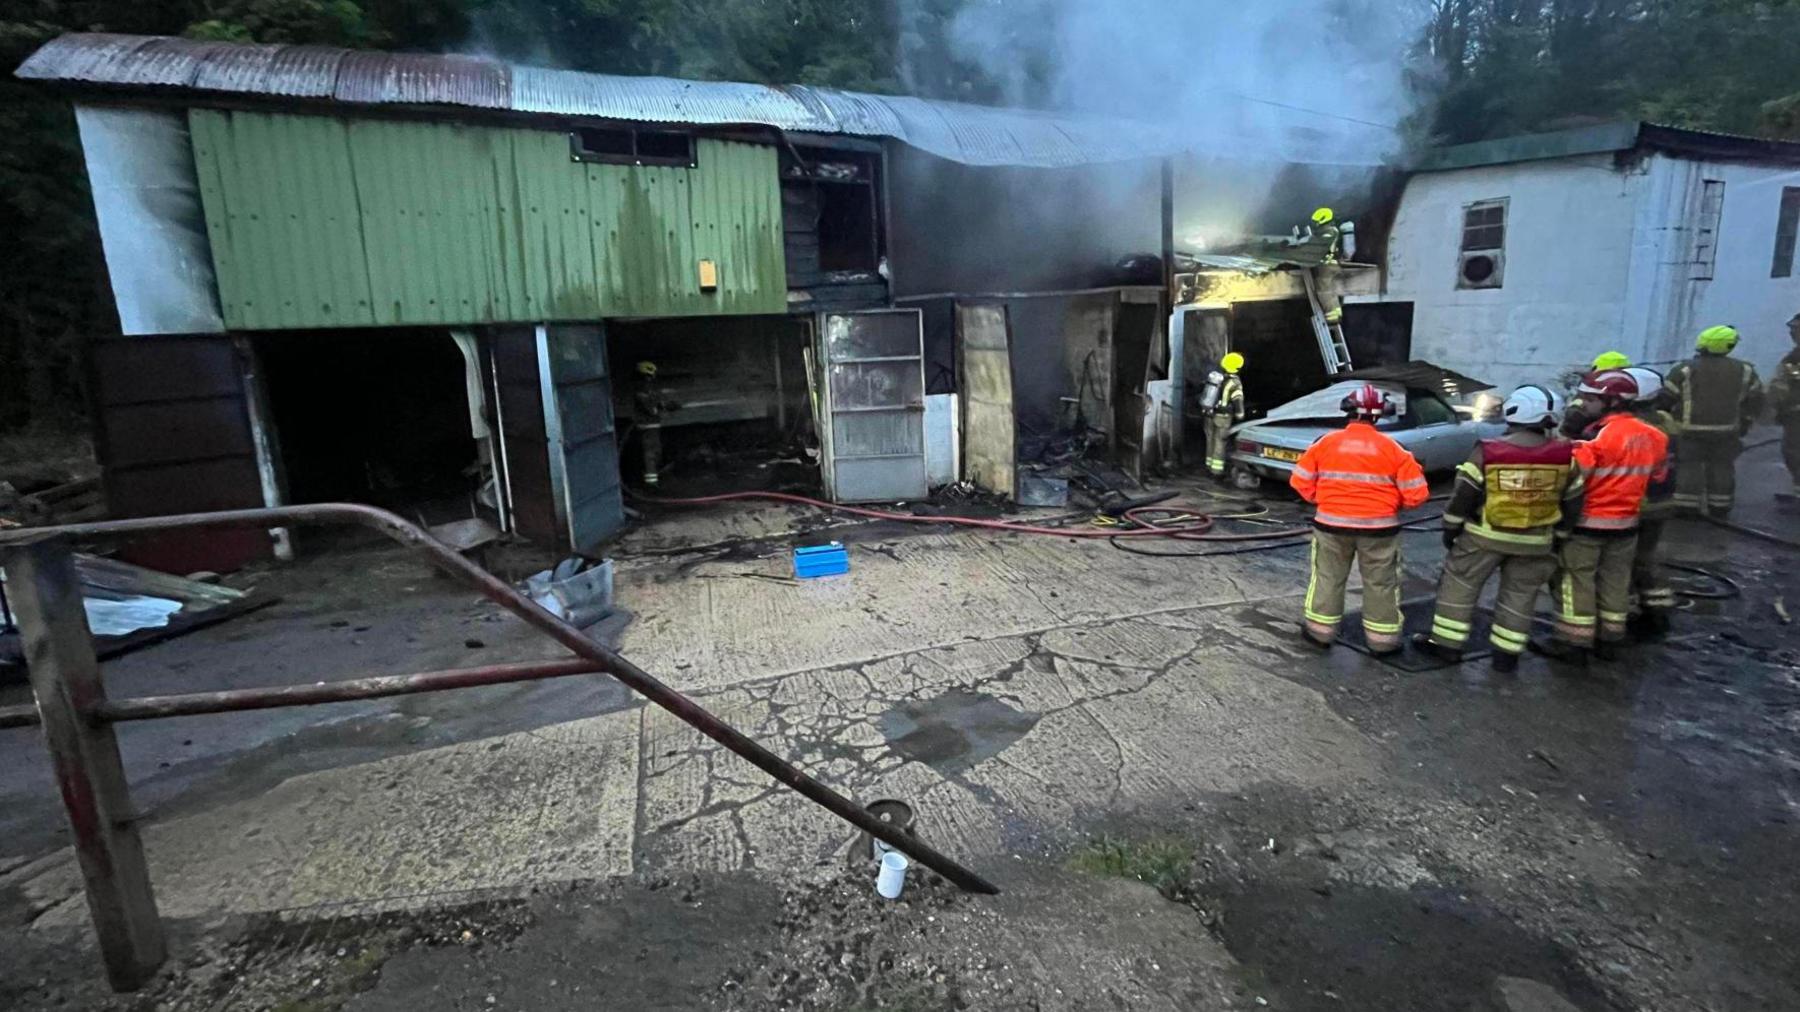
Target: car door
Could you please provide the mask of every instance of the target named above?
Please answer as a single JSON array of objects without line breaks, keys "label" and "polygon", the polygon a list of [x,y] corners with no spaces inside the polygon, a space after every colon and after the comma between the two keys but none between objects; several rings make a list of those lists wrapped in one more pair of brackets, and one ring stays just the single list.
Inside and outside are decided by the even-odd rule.
[{"label": "car door", "polygon": [[1476,436],[1474,427],[1464,425],[1459,415],[1447,401],[1430,391],[1413,390],[1408,392],[1408,414],[1413,425],[1409,447],[1426,472],[1439,472],[1451,470],[1467,457],[1474,444]]}]

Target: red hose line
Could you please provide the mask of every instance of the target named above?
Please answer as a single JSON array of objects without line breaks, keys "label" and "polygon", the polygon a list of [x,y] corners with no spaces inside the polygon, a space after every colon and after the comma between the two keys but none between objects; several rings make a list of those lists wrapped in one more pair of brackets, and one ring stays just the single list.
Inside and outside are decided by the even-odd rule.
[{"label": "red hose line", "polygon": [[[1215,522],[1209,516],[1177,507],[1140,507],[1125,511],[1123,519],[1146,526],[1126,530],[1047,527],[1011,521],[951,516],[924,516],[854,507],[781,492],[748,491],[689,498],[661,498],[633,494],[647,503],[675,506],[699,506],[731,501],[764,500],[797,504],[824,510],[879,520],[927,524],[944,524],[1013,533],[1076,538],[1161,537],[1183,540],[1228,541],[1270,540],[1297,536],[1309,532],[1307,527],[1293,527],[1272,531],[1237,534],[1217,534],[1208,532]],[[1156,526],[1141,516],[1150,513],[1192,516],[1192,520]]]}]

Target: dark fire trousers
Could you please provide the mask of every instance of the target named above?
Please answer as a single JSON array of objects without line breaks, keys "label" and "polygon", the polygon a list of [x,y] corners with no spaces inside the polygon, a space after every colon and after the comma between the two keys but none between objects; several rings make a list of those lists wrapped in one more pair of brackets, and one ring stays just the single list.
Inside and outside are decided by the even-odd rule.
[{"label": "dark fire trousers", "polygon": [[1455,650],[1464,649],[1472,632],[1472,620],[1482,588],[1497,569],[1500,575],[1489,642],[1495,649],[1516,656],[1526,649],[1539,590],[1549,582],[1558,564],[1551,549],[1523,553],[1500,547],[1466,531],[1457,538],[1446,557],[1438,591],[1430,640],[1438,645]]},{"label": "dark fire trousers", "polygon": [[1334,642],[1344,614],[1346,586],[1353,561],[1359,566],[1363,581],[1363,629],[1370,650],[1381,653],[1401,647],[1402,616],[1400,611],[1401,561],[1398,529],[1374,534],[1362,534],[1314,528],[1311,552],[1311,574],[1304,605],[1305,624],[1310,634],[1321,643]]},{"label": "dark fire trousers", "polygon": [[1674,439],[1675,465],[1675,505],[1682,510],[1723,517],[1730,512],[1734,504],[1736,461],[1742,449],[1742,438],[1735,432],[1684,432]]},{"label": "dark fire trousers", "polygon": [[1638,541],[1637,530],[1599,533],[1579,529],[1563,543],[1561,551],[1562,572],[1558,580],[1556,636],[1564,642],[1577,647],[1591,647],[1597,639],[1611,644],[1626,640],[1632,575]]}]

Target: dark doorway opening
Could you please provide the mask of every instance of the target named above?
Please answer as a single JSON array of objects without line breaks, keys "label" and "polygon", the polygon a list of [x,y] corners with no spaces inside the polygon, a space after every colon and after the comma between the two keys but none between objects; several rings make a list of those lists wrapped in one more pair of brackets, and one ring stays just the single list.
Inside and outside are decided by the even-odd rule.
[{"label": "dark doorway opening", "polygon": [[874,186],[867,182],[818,182],[817,187],[819,213],[818,220],[819,261],[822,271],[875,271],[878,260],[877,218]]},{"label": "dark doorway opening", "polygon": [[1354,365],[1359,368],[1406,363],[1411,360],[1412,329],[1415,305],[1411,302],[1345,304],[1343,327]]},{"label": "dark doorway opening", "polygon": [[296,503],[343,501],[370,503],[433,522],[472,516],[479,475],[477,444],[472,431],[465,360],[449,333],[443,330],[371,329],[348,331],[314,331],[260,335],[255,339],[275,426],[288,501]]},{"label": "dark doorway opening", "polygon": [[805,365],[813,325],[809,317],[754,316],[746,317],[608,321],[608,355],[617,378],[613,395],[619,435],[621,476],[630,487],[644,488],[652,466],[645,449],[645,431],[655,427],[654,495],[676,497],[749,490],[777,490],[816,494],[820,489],[818,449]]},{"label": "dark doorway opening", "polygon": [[1231,349],[1246,357],[1242,373],[1248,417],[1255,418],[1301,395],[1327,386],[1328,379],[1313,330],[1309,305],[1305,299],[1280,299],[1232,303],[1231,310]]}]

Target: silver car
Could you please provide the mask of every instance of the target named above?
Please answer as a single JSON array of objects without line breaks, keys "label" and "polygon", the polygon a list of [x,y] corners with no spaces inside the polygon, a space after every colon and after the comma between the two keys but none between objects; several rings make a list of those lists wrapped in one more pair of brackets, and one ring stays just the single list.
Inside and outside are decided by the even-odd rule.
[{"label": "silver car", "polygon": [[1386,392],[1396,405],[1397,415],[1377,422],[1377,428],[1393,438],[1413,454],[1427,474],[1451,471],[1468,456],[1478,441],[1503,434],[1505,427],[1491,405],[1457,406],[1433,390],[1390,382],[1357,379],[1341,381],[1273,409],[1265,417],[1234,427],[1231,457],[1235,472],[1254,483],[1255,477],[1286,482],[1300,456],[1319,437],[1344,425],[1343,399],[1367,382]]}]

